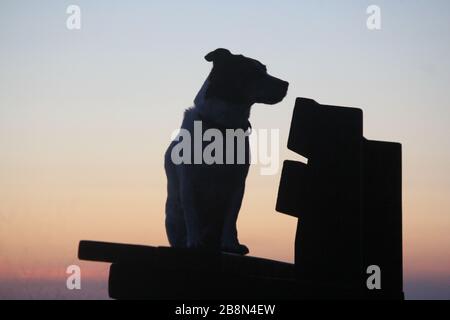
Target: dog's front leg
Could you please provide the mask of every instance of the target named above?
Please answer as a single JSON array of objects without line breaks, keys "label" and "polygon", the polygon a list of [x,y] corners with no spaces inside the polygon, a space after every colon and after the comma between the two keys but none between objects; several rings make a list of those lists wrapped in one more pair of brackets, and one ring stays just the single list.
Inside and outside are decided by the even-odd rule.
[{"label": "dog's front leg", "polygon": [[240,244],[238,239],[237,224],[237,220],[238,216],[241,206],[244,194],[245,184],[243,183],[237,188],[230,199],[230,205],[225,218],[224,227],[222,235],[222,251],[229,252],[244,255],[249,253],[249,249],[244,245]]},{"label": "dog's front leg", "polygon": [[219,251],[221,247],[221,240],[225,214],[225,205],[222,200],[224,191],[214,176],[216,171],[205,165],[179,165],[180,187],[180,198],[184,212],[186,225],[187,237],[187,246],[190,248],[201,248]]}]

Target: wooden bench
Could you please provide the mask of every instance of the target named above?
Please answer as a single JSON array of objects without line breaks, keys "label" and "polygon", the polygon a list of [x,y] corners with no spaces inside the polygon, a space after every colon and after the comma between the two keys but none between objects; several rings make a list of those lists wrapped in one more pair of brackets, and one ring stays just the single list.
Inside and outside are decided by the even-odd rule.
[{"label": "wooden bench", "polygon": [[189,249],[180,249],[90,241],[80,241],[78,255],[79,259],[93,261],[111,263],[109,279],[109,294],[111,298],[120,299],[264,299],[290,299],[296,297],[295,269],[293,264],[253,257],[221,253],[215,253]]}]

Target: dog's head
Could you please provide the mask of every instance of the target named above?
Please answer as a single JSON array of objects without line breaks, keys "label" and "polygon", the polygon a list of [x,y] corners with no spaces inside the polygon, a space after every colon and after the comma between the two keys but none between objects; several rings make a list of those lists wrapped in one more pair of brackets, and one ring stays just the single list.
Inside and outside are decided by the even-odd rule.
[{"label": "dog's head", "polygon": [[254,59],[249,58],[242,55],[234,55],[229,50],[220,48],[213,51],[205,56],[206,61],[213,62],[213,67],[209,77],[209,86],[206,92],[206,98],[212,97],[238,104],[251,105],[255,103],[271,104],[275,104],[283,100],[286,95],[289,83],[268,74],[266,66]]}]

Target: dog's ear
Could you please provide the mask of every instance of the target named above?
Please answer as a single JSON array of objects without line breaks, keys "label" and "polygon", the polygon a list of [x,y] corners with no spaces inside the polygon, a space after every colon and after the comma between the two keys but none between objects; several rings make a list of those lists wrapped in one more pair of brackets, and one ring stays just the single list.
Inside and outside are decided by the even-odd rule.
[{"label": "dog's ear", "polygon": [[230,51],[226,49],[222,48],[219,48],[209,53],[205,56],[205,60],[209,62],[215,62],[220,61],[232,55]]}]

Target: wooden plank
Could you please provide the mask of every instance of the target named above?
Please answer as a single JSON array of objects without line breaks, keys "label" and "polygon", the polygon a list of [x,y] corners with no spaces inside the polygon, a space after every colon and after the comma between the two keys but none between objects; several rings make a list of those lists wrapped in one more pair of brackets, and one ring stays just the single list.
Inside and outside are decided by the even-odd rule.
[{"label": "wooden plank", "polygon": [[217,273],[239,274],[245,276],[259,276],[283,278],[295,278],[295,272],[293,264],[266,259],[248,256],[243,256],[217,252],[208,252],[200,250],[162,247],[158,247],[91,241],[81,241],[79,245],[78,257],[82,260],[116,263],[121,263],[144,264],[168,270],[176,270],[213,271]]},{"label": "wooden plank", "polygon": [[370,264],[379,266],[381,271],[381,290],[366,290],[369,298],[403,298],[403,275],[402,252],[402,149],[401,144],[397,143],[365,140],[364,147],[363,176],[364,180],[363,207],[363,250],[364,272]]},{"label": "wooden plank", "polygon": [[157,248],[155,247],[139,245],[132,245],[106,242],[81,240],[79,244],[78,251],[78,259],[83,260],[102,262],[107,262],[112,263],[122,261],[131,261],[135,260],[146,261],[153,261],[155,253],[157,252]]},{"label": "wooden plank", "polygon": [[322,105],[310,99],[298,98],[294,109],[287,148],[309,159],[307,165],[288,161],[284,163],[277,203],[277,210],[299,218],[296,237],[295,258],[298,280],[303,283],[312,283],[313,286],[326,287],[330,290],[349,287],[355,292],[360,292],[362,287],[361,278],[362,263],[361,242],[361,173],[362,143],[363,139],[362,110],[356,108]]},{"label": "wooden plank", "polygon": [[312,208],[313,203],[311,203],[311,187],[313,183],[310,177],[310,170],[306,164],[300,162],[287,160],[283,162],[283,167],[279,185],[276,207],[276,211],[298,218],[313,211]]},{"label": "wooden plank", "polygon": [[181,268],[177,270],[169,270],[152,265],[119,263],[111,264],[109,282],[109,296],[115,299],[168,299],[191,300],[204,299],[208,300],[223,299],[291,299],[296,298],[297,286],[295,280],[242,275],[238,274],[222,273],[218,274],[212,271],[204,272],[197,270],[188,270]]}]

